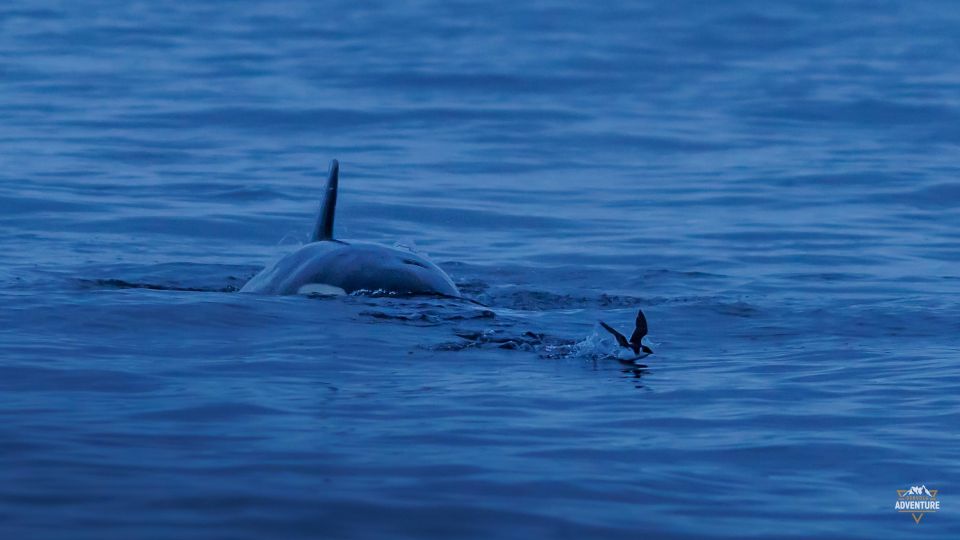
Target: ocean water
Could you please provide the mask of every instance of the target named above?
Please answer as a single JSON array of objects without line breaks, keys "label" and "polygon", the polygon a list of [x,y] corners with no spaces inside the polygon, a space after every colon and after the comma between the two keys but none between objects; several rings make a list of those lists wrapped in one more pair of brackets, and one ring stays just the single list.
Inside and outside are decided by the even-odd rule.
[{"label": "ocean water", "polygon": [[[553,3],[549,2],[156,2],[11,0],[0,7],[0,536],[11,539],[312,538],[960,538],[960,67],[960,9],[951,1]],[[410,246],[440,264],[473,302],[381,297],[268,297],[235,292],[259,268],[308,240],[331,158],[342,161],[337,235],[344,238]],[[650,321],[648,368],[620,364],[599,318],[628,333],[639,307]],[[916,485],[939,490],[942,510],[915,520],[894,510],[898,490]]]}]

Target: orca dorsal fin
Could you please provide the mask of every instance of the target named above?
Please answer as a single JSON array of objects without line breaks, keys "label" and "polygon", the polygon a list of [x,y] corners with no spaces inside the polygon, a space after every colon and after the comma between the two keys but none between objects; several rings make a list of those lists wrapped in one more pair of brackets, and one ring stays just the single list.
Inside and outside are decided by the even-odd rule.
[{"label": "orca dorsal fin", "polygon": [[339,171],[339,162],[335,159],[331,161],[328,179],[326,185],[324,198],[321,206],[312,240],[312,241],[333,240],[333,228],[337,198]]}]

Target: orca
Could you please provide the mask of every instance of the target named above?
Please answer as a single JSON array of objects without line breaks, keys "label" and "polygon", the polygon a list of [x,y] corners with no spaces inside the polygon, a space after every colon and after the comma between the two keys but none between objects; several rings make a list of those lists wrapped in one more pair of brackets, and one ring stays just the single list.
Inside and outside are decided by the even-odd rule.
[{"label": "orca", "polygon": [[405,296],[426,295],[461,298],[460,290],[445,272],[425,257],[411,251],[370,243],[349,242],[333,238],[333,229],[339,181],[339,163],[335,158],[331,163],[324,197],[311,241],[285,256],[253,277],[242,287],[240,292],[280,295],[307,294],[343,294],[366,293]]}]

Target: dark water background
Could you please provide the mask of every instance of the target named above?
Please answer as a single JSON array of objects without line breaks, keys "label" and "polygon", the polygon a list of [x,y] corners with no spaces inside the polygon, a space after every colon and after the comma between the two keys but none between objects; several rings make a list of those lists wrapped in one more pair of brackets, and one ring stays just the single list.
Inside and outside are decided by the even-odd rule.
[{"label": "dark water background", "polygon": [[[960,352],[960,10],[955,2],[623,2],[619,4],[508,2],[147,2],[4,1],[0,11],[0,525],[3,538],[813,538],[956,538],[960,533]],[[378,298],[260,297],[232,292],[267,262],[308,239],[329,158],[341,159],[340,237],[415,245],[444,267],[469,296],[484,304]],[[637,306],[649,315],[654,354],[642,372],[605,358],[594,321],[601,317],[627,331]],[[893,510],[897,490],[920,484],[941,490],[943,510],[918,524]]]}]

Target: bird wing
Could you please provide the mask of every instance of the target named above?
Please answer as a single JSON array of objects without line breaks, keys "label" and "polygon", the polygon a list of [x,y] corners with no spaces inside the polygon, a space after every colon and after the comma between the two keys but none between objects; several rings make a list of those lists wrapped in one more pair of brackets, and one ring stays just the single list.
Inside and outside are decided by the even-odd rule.
[{"label": "bird wing", "polygon": [[602,321],[599,321],[600,325],[614,336],[616,340],[620,346],[628,348],[632,348],[630,344],[627,340],[625,336],[619,332]]},{"label": "bird wing", "polygon": [[636,320],[636,327],[630,339],[630,343],[639,345],[642,339],[648,332],[648,325],[644,313],[639,309]]}]

